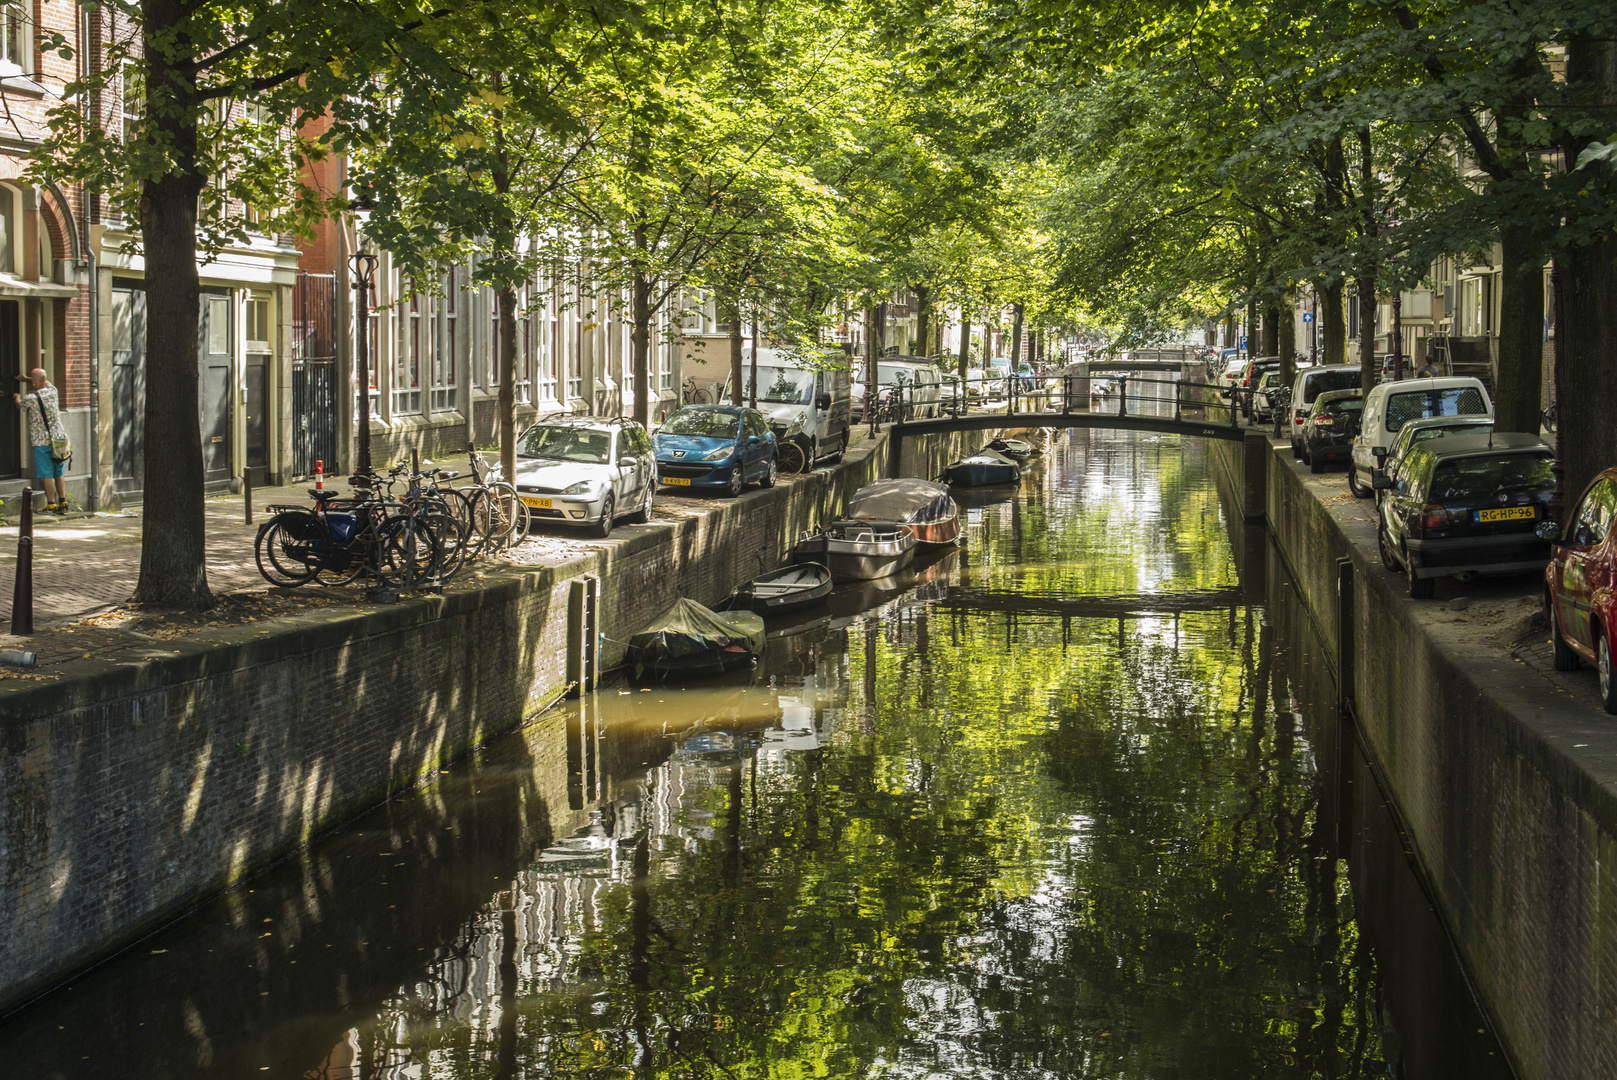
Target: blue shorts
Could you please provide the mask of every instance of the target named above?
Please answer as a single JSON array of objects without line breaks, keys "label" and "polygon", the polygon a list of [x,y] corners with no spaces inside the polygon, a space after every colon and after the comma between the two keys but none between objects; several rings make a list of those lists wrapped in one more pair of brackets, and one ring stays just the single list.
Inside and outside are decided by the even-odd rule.
[{"label": "blue shorts", "polygon": [[36,478],[58,478],[63,476],[66,462],[56,462],[52,456],[52,447],[48,445],[33,447],[34,463],[34,473]]}]

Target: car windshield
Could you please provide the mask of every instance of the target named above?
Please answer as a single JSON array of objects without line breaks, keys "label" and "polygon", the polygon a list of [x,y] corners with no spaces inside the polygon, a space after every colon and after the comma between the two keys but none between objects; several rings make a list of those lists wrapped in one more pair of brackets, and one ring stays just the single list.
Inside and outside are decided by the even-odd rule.
[{"label": "car windshield", "polygon": [[1492,428],[1491,422],[1483,424],[1459,424],[1416,428],[1411,435],[1411,440],[1416,443],[1432,439],[1454,435],[1484,432]]},{"label": "car windshield", "polygon": [[909,369],[899,365],[887,364],[877,364],[877,380],[879,385],[908,385],[914,381],[914,373]]},{"label": "car windshield", "polygon": [[1363,409],[1363,399],[1354,397],[1334,400],[1323,403],[1321,411],[1333,416],[1354,415],[1361,413]]},{"label": "car windshield", "polygon": [[1389,394],[1386,405],[1386,430],[1396,432],[1409,420],[1428,417],[1466,415],[1485,415],[1489,412],[1482,393],[1478,388],[1461,386],[1432,390],[1419,390]]},{"label": "car windshield", "polygon": [[1304,403],[1311,402],[1322,393],[1360,387],[1360,371],[1340,371],[1338,372],[1322,372],[1309,376],[1304,383]]},{"label": "car windshield", "polygon": [[1526,490],[1539,491],[1552,489],[1554,481],[1551,471],[1552,457],[1545,454],[1519,453],[1489,456],[1470,457],[1440,462],[1433,475],[1429,496],[1432,500],[1441,501],[1489,496],[1497,492]]},{"label": "car windshield", "polygon": [[535,425],[524,434],[518,455],[525,458],[540,458],[596,464],[608,464],[610,459],[611,431],[567,426]]},{"label": "car windshield", "polygon": [[[807,404],[811,399],[815,383],[814,372],[799,369],[775,368],[760,366],[757,371],[759,388],[757,400],[770,403]],[[744,394],[750,397],[751,386],[749,373]]]},{"label": "car windshield", "polygon": [[708,409],[683,409],[670,416],[660,430],[659,434],[669,434],[734,439],[738,433],[740,418],[735,414]]}]

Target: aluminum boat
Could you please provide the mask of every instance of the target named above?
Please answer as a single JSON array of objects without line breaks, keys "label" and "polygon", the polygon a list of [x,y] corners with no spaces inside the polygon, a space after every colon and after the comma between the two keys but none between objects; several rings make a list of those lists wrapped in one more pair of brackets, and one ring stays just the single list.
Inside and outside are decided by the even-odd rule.
[{"label": "aluminum boat", "polygon": [[798,563],[815,562],[827,566],[836,581],[878,579],[893,574],[913,561],[917,541],[914,531],[906,524],[893,521],[856,520],[838,520],[803,535],[794,549],[794,561]]}]

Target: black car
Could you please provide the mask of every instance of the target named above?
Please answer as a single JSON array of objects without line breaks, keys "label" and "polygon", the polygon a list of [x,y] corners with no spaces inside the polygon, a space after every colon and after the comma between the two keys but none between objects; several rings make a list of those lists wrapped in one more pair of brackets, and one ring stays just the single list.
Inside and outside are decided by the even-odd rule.
[{"label": "black car", "polygon": [[1316,397],[1304,428],[1303,441],[1303,458],[1309,465],[1311,473],[1323,473],[1326,464],[1349,461],[1351,454],[1352,437],[1356,434],[1364,405],[1361,391],[1356,388],[1321,393]]},{"label": "black car", "polygon": [[1527,434],[1495,433],[1437,438],[1415,445],[1405,458],[1395,481],[1381,474],[1373,477],[1374,486],[1386,490],[1379,512],[1378,539],[1383,566],[1406,573],[1412,598],[1431,598],[1437,577],[1463,573],[1541,570],[1550,558],[1550,543],[1534,534],[1554,487],[1552,449],[1536,437]]}]

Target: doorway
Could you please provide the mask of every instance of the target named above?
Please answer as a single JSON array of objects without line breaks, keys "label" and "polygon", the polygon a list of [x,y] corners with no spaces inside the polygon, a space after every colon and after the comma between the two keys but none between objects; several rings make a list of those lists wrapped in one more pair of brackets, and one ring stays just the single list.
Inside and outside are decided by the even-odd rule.
[{"label": "doorway", "polygon": [[232,299],[228,290],[204,290],[202,295],[199,352],[199,418],[204,464],[204,480],[208,485],[228,483],[232,475],[231,417],[232,355]]},{"label": "doorway", "polygon": [[111,333],[113,448],[113,490],[123,501],[139,501],[144,487],[143,433],[145,384],[146,301],[143,281],[114,278],[111,296]]}]

